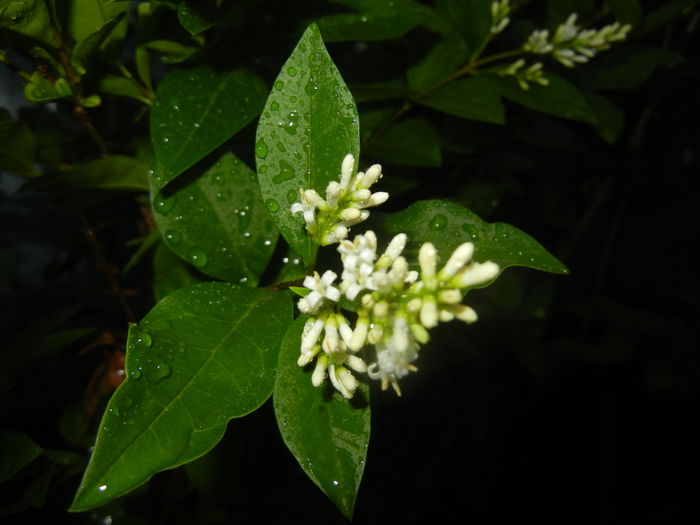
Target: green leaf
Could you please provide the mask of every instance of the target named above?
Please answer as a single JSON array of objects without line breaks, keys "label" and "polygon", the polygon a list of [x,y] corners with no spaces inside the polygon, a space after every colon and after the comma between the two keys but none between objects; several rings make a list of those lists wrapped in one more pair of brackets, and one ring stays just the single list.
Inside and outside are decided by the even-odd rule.
[{"label": "green leaf", "polygon": [[645,33],[656,29],[668,23],[679,16],[687,16],[700,2],[700,0],[674,0],[666,2],[660,7],[648,13],[645,17],[642,25],[639,29],[639,33]]},{"label": "green leaf", "polygon": [[477,76],[455,80],[445,85],[425,97],[414,99],[419,103],[445,113],[464,118],[497,124],[505,124],[504,106],[501,101],[499,90],[490,80],[483,76]]},{"label": "green leaf", "polygon": [[164,56],[160,57],[163,63],[181,63],[193,56],[200,48],[196,45],[188,45],[172,40],[153,40],[144,45],[146,49],[162,53]]},{"label": "green leaf", "polygon": [[350,152],[357,160],[359,153],[359,120],[354,100],[326,49],[316,25],[312,24],[305,32],[274,83],[258,125],[256,144],[257,169],[263,197],[279,229],[291,247],[308,264],[314,256],[316,246],[306,235],[303,218],[291,216],[290,203],[298,199],[298,189],[314,189],[324,196],[329,181],[338,179],[343,158]]},{"label": "green leaf", "polygon": [[328,42],[357,40],[372,41],[383,40],[400,37],[421,23],[431,13],[428,8],[411,0],[396,0],[392,2],[382,2],[357,0],[337,2],[355,8],[360,12],[349,14],[337,14],[324,17],[317,20],[317,24],[321,31],[324,40]]},{"label": "green leaf", "polygon": [[40,182],[41,187],[81,189],[95,189],[118,190],[144,192],[148,190],[148,165],[141,161],[131,157],[120,155],[114,155],[76,166],[54,178]]},{"label": "green leaf", "polygon": [[57,41],[51,26],[51,22],[49,13],[43,0],[11,0],[9,1],[4,1],[0,7],[0,27],[17,34],[40,41],[52,47],[60,47]]},{"label": "green leaf", "polygon": [[[440,137],[431,122],[421,117],[413,117],[398,122],[368,142],[364,150],[365,154],[378,160],[398,165],[411,166],[436,167],[441,165]],[[361,125],[365,129],[363,116],[361,116]]]},{"label": "green leaf", "polygon": [[568,119],[580,121],[593,125],[599,124],[582,91],[568,81],[548,71],[545,75],[549,82],[549,86],[542,86],[533,82],[528,90],[523,90],[512,77],[503,77],[496,75],[484,75],[483,78],[491,82],[495,91],[500,92],[502,96],[512,101],[529,108],[549,114]]},{"label": "green leaf", "polygon": [[355,500],[364,469],[370,434],[370,415],[369,390],[365,384],[361,383],[352,400],[346,400],[337,392],[330,392],[327,384],[319,388],[312,386],[310,373],[297,366],[301,337],[306,317],[302,316],[289,326],[281,345],[273,396],[274,408],[279,428],[285,443],[306,473],[348,519],[352,518]]},{"label": "green leaf", "polygon": [[29,81],[24,88],[24,94],[28,101],[33,102],[44,102],[69,97],[72,95],[72,90],[67,80],[63,78],[59,78],[53,82],[47,78],[43,77],[39,72],[33,72]]},{"label": "green leaf", "polygon": [[[254,172],[232,154],[227,152],[201,176],[193,170],[171,185],[164,194],[158,193],[153,200],[154,219],[166,242],[172,251],[195,266],[200,271],[213,277],[238,283],[247,283],[252,286],[256,285],[274,250],[278,234],[262,200]],[[267,209],[274,209],[268,202]]]},{"label": "green leaf", "polygon": [[139,87],[137,83],[132,80],[122,76],[106,74],[100,78],[99,91],[103,93],[121,96],[129,97],[150,105],[151,101],[143,92]]},{"label": "green leaf", "polygon": [[154,288],[154,294],[157,302],[161,300],[169,294],[175,291],[201,282],[201,280],[193,271],[181,258],[176,256],[163,242],[156,247],[153,263],[154,280],[153,284]]},{"label": "green leaf", "polygon": [[428,200],[417,202],[400,212],[383,216],[380,220],[381,227],[389,234],[393,235],[403,232],[408,233],[410,241],[406,253],[415,256],[422,243],[431,241],[435,246],[444,262],[459,244],[470,241],[475,245],[474,260],[481,262],[488,260],[496,262],[502,270],[511,266],[522,266],[553,273],[568,274],[568,269],[533,238],[513,226],[503,223],[486,223],[468,209],[455,203],[442,200]]},{"label": "green leaf", "polygon": [[103,26],[80,41],[75,46],[72,53],[71,60],[74,65],[80,74],[85,74],[85,69],[92,58],[99,49],[108,39],[113,30],[126,18],[126,12],[123,11],[116,16],[108,20]]},{"label": "green leaf", "polygon": [[131,325],[127,345],[126,380],[111,398],[102,420],[94,452],[72,505],[71,511],[80,511],[106,503],[141,485],[157,472],[184,464],[203,455],[222,438],[229,420],[252,412],[268,399],[272,391],[279,342],[291,318],[291,303],[287,294],[260,289],[243,288],[232,284],[211,282],[199,284],[170,294],[155,306],[138,325]]},{"label": "green leaf", "polygon": [[367,102],[403,98],[405,91],[404,80],[401,78],[389,81],[353,84],[349,87],[356,102]]},{"label": "green leaf", "polygon": [[240,70],[218,73],[205,66],[189,70],[178,70],[167,75],[160,85],[151,114],[151,133],[154,149],[156,172],[153,181],[157,190],[192,166],[234,135],[259,114],[267,90],[263,81],[256,75],[248,71]]},{"label": "green leaf", "polygon": [[595,15],[597,9],[596,4],[596,0],[549,0],[547,4],[548,18],[548,24],[551,29],[555,29],[559,24],[564,23],[572,13],[578,13],[578,21],[587,20]]},{"label": "green leaf", "polygon": [[2,430],[0,433],[0,484],[13,476],[42,453],[43,449],[33,441],[30,437],[23,433],[9,430]]},{"label": "green leaf", "polygon": [[591,65],[581,79],[588,86],[594,89],[607,89],[611,90],[630,89],[637,87],[645,83],[657,68],[664,67],[672,68],[683,62],[684,58],[677,54],[662,48],[647,48],[633,47],[623,49],[603,56]]},{"label": "green leaf", "polygon": [[610,144],[614,143],[624,128],[625,120],[624,113],[614,104],[607,98],[592,92],[584,92],[584,95],[589,105],[594,112],[598,121],[598,125],[594,127],[603,140]]},{"label": "green leaf", "polygon": [[[78,43],[84,41],[92,35],[99,32],[112,19],[128,12],[132,2],[128,1],[118,1],[106,2],[99,0],[62,0],[55,2],[56,9],[63,33],[70,35]],[[103,46],[111,42],[123,39],[126,35],[127,27],[127,21],[125,16],[115,27],[110,29],[102,43]]]},{"label": "green leaf", "polygon": [[33,133],[25,123],[14,121],[8,111],[4,108],[0,108],[0,172],[8,172],[30,177],[40,175],[34,168],[34,162],[36,147],[36,140]]}]

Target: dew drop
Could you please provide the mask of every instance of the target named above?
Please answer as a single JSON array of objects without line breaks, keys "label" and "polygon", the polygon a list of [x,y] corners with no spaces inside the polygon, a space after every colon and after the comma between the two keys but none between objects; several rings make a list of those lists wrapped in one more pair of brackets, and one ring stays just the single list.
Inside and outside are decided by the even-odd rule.
[{"label": "dew drop", "polygon": [[297,72],[297,70],[293,67],[290,66],[287,71],[288,75],[292,77],[296,76]]},{"label": "dew drop", "polygon": [[267,156],[268,150],[268,149],[267,145],[263,139],[260,139],[256,144],[255,148],[255,152],[257,157],[263,159]]},{"label": "dew drop", "polygon": [[103,484],[98,487],[98,491],[101,492],[103,492],[107,490],[107,485]]},{"label": "dew drop", "polygon": [[463,225],[462,223],[462,229],[470,236],[470,240],[474,240],[478,238],[478,231],[476,227],[472,224],[468,223],[464,223]]},{"label": "dew drop", "polygon": [[130,397],[126,397],[121,401],[121,405],[122,409],[126,410],[131,408],[134,404],[134,400]]},{"label": "dew drop", "polygon": [[142,375],[141,368],[136,368],[136,369],[132,371],[129,373],[129,377],[134,380],[136,380],[140,379]]},{"label": "dew drop", "polygon": [[167,215],[174,207],[176,203],[176,198],[177,197],[173,196],[166,198],[159,194],[153,202],[153,206],[156,211],[163,215]]},{"label": "dew drop", "polygon": [[298,197],[298,193],[297,190],[291,189],[287,192],[287,199],[290,204],[296,202]]},{"label": "dew drop", "polygon": [[445,215],[437,214],[431,219],[429,223],[429,227],[434,230],[443,230],[447,225],[448,221]]},{"label": "dew drop", "polygon": [[275,111],[279,109],[279,103],[276,101],[272,101],[270,105],[270,109],[273,111]]},{"label": "dew drop", "polygon": [[270,246],[272,244],[270,240],[265,240],[263,244],[266,246]]},{"label": "dew drop", "polygon": [[200,248],[196,247],[192,247],[187,253],[186,257],[189,262],[195,266],[200,268],[205,266],[208,262],[208,258],[205,252]]},{"label": "dew drop", "polygon": [[243,278],[239,279],[239,283],[243,284],[247,282],[248,280],[248,278],[246,277],[241,277]]},{"label": "dew drop", "polygon": [[180,244],[182,240],[182,236],[179,231],[171,230],[166,230],[165,234],[165,238],[167,242],[171,245],[176,246]]},{"label": "dew drop", "polygon": [[275,90],[279,91],[283,88],[284,84],[285,83],[281,80],[276,80],[273,85],[273,86]]},{"label": "dew drop", "polygon": [[272,199],[267,199],[265,203],[267,210],[273,213],[278,211],[279,209],[279,204],[276,200]]},{"label": "dew drop", "polygon": [[251,233],[246,231],[247,232],[243,232],[244,239],[245,238],[249,238],[251,235]]},{"label": "dew drop", "polygon": [[297,130],[298,122],[301,116],[298,111],[294,110],[287,115],[287,117],[285,120],[278,123],[278,125],[284,129],[288,134],[292,135],[296,135]]},{"label": "dew drop", "polygon": [[333,485],[334,486],[338,486],[339,484],[340,483],[336,480],[334,480],[332,481]]},{"label": "dew drop", "polygon": [[268,166],[266,165],[261,165],[260,167],[259,165],[258,171],[260,174],[264,174],[267,173],[268,169]]}]

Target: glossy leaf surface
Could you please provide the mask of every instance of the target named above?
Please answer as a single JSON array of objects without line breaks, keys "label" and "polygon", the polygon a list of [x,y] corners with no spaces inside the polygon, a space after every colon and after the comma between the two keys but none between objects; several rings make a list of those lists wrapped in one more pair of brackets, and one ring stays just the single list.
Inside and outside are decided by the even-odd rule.
[{"label": "glossy leaf surface", "polygon": [[126,380],[112,397],[103,417],[92,457],[72,506],[72,510],[82,510],[103,504],[141,485],[157,472],[183,464],[204,454],[220,440],[230,419],[243,416],[258,408],[271,394],[277,357],[277,348],[291,317],[291,304],[286,294],[259,289],[250,289],[226,283],[209,282],[173,292],[155,306],[139,324],[130,327],[127,345]]},{"label": "glossy leaf surface", "polygon": [[265,269],[277,241],[277,230],[265,208],[254,172],[232,154],[227,152],[203,174],[189,173],[174,183],[162,193],[157,194],[153,201],[154,219],[166,242],[172,251],[189,262],[202,272],[213,277],[238,283],[257,284],[259,276]]},{"label": "glossy leaf surface", "polygon": [[386,232],[393,235],[403,232],[408,233],[409,241],[406,252],[414,257],[423,242],[433,242],[444,262],[457,246],[468,241],[475,244],[474,260],[481,262],[488,260],[496,262],[502,270],[511,266],[522,266],[553,273],[566,274],[569,270],[533,238],[515,227],[504,223],[487,223],[468,209],[455,203],[442,200],[428,200],[417,202],[400,212],[383,216],[379,221]]},{"label": "glossy leaf surface", "polygon": [[292,248],[308,263],[313,254],[314,246],[306,234],[302,216],[291,216],[290,205],[297,200],[299,188],[314,189],[323,195],[330,180],[338,180],[342,160],[349,152],[358,158],[359,150],[359,126],[357,110],[354,100],[327,51],[317,28],[313,23],[305,32],[274,83],[258,125],[255,151],[260,185],[265,203],[280,231]]},{"label": "glossy leaf surface", "polygon": [[264,83],[256,74],[243,70],[218,73],[209,68],[201,67],[190,70],[180,70],[170,73],[160,85],[151,115],[151,135],[154,147],[155,173],[153,180],[156,189],[160,189],[177,176],[195,164],[236,133],[259,114],[267,90]]},{"label": "glossy leaf surface", "polygon": [[350,520],[352,516],[354,503],[364,469],[370,432],[369,388],[362,382],[352,400],[346,400],[326,383],[320,387],[314,387],[311,382],[311,373],[297,366],[302,331],[306,318],[298,317],[289,327],[280,348],[279,361],[273,396],[273,402],[279,428],[286,445],[309,477]]}]

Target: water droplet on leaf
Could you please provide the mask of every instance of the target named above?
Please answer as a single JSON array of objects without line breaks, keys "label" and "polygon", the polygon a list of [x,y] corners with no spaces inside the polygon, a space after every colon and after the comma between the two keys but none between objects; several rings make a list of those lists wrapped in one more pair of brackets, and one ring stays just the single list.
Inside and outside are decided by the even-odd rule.
[{"label": "water droplet on leaf", "polygon": [[159,382],[166,378],[170,376],[172,372],[172,368],[163,360],[157,357],[153,357],[153,370],[150,376],[154,381]]},{"label": "water droplet on leaf", "polygon": [[187,260],[192,264],[197,267],[203,267],[208,263],[208,258],[205,252],[200,248],[196,247],[192,247],[187,253]]},{"label": "water droplet on leaf", "polygon": [[176,198],[177,197],[173,196],[166,198],[159,194],[153,202],[153,206],[156,211],[163,215],[167,215],[174,207],[176,203]]},{"label": "water droplet on leaf", "polygon": [[272,199],[267,199],[265,203],[267,210],[273,213],[278,211],[279,209],[279,204],[276,200]]},{"label": "water droplet on leaf", "polygon": [[277,184],[288,180],[292,179],[296,174],[292,166],[287,162],[283,160],[279,160],[279,174],[272,178],[273,182]]},{"label": "water droplet on leaf", "polygon": [[284,82],[281,80],[276,80],[273,85],[274,89],[278,91],[282,89],[284,85]]},{"label": "water droplet on leaf", "polygon": [[448,222],[447,217],[441,214],[437,214],[431,219],[429,223],[429,227],[434,230],[442,230],[446,227]]},{"label": "water droplet on leaf", "polygon": [[267,145],[263,139],[260,139],[256,144],[255,148],[255,152],[257,157],[263,159],[267,156],[268,150],[268,149]]}]

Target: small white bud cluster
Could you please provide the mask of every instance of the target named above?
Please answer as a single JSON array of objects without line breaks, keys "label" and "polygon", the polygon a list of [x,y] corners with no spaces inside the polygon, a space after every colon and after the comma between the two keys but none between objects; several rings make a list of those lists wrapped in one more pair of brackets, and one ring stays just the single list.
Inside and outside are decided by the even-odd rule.
[{"label": "small white bud cluster", "polygon": [[365,172],[354,173],[355,161],[352,155],[348,153],[342,161],[340,177],[340,181],[331,181],[326,188],[326,197],[325,201],[314,189],[299,189],[300,199],[291,206],[290,211],[294,215],[302,212],[308,234],[318,238],[319,245],[330,245],[341,241],[347,237],[350,227],[367,219],[369,215],[367,208],[379,205],[386,201],[389,196],[386,192],[371,192],[369,188],[382,177],[381,166],[377,164],[373,165]]},{"label": "small white bud cluster", "polygon": [[490,31],[492,35],[501,33],[510,22],[509,14],[510,10],[509,0],[494,0],[491,4],[492,25]]},{"label": "small white bud cluster", "polygon": [[541,62],[537,62],[525,67],[526,63],[525,59],[519,59],[497,73],[501,76],[513,76],[517,81],[521,89],[526,91],[530,88],[529,83],[534,82],[543,86],[549,86],[549,80],[543,76],[543,65]]},{"label": "small white bud cluster", "polygon": [[[307,277],[303,283],[311,292],[298,301],[300,312],[310,314],[302,338],[299,365],[304,366],[318,356],[312,379],[313,385],[320,386],[328,369],[332,385],[346,397],[351,397],[357,386],[356,380],[347,367],[359,372],[367,371],[370,378],[381,380],[383,389],[391,385],[400,396],[398,379],[417,369],[412,363],[417,359],[420,345],[429,342],[428,330],[442,321],[449,321],[456,318],[468,323],[478,319],[473,309],[461,303],[467,289],[489,282],[498,275],[499,265],[489,261],[481,263],[471,261],[474,249],[473,243],[464,243],[455,250],[442,269],[437,270],[438,253],[431,243],[424,243],[419,250],[420,273],[411,269],[402,254],[408,238],[402,233],[395,236],[381,256],[377,257],[377,238],[373,231],[355,237],[353,241],[343,240],[338,248],[344,267],[341,282],[337,288],[332,284],[337,275],[332,272]],[[343,315],[338,312],[335,304],[343,293],[350,301],[358,301],[357,320],[353,330]],[[356,355],[368,343],[375,346],[377,360],[369,365]],[[318,343],[322,332],[326,332],[322,342]]]},{"label": "small white bud cluster", "polygon": [[597,30],[592,29],[583,30],[576,24],[577,14],[573,12],[564,23],[559,25],[550,42],[548,30],[536,30],[529,36],[527,42],[522,46],[525,52],[536,54],[548,54],[567,67],[573,67],[578,63],[584,63],[601,51],[609,49],[611,44],[624,40],[631,29],[631,25],[616,22]]}]

